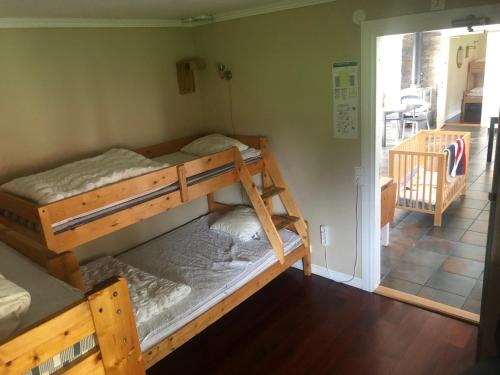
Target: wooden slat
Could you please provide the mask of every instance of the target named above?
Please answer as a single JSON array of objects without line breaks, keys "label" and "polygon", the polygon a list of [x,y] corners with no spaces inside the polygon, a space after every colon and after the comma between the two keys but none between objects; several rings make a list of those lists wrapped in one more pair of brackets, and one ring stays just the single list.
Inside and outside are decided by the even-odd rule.
[{"label": "wooden slat", "polygon": [[285,191],[285,188],[274,186],[269,186],[271,187],[264,188],[264,189],[261,195],[262,199],[266,199],[271,198],[277,195],[278,195],[284,191]]},{"label": "wooden slat", "polygon": [[[194,200],[198,198],[214,192],[223,188],[239,182],[240,180],[236,171],[237,170],[233,170],[225,173],[200,182],[196,184],[189,186],[188,189],[190,200]],[[247,168],[251,175],[259,174],[263,170],[264,164],[262,160],[259,160],[248,165]]]},{"label": "wooden slat", "polygon": [[68,375],[80,375],[85,374],[100,375],[104,375],[106,374],[99,350],[96,347],[95,349],[71,363],[68,367],[64,367],[61,371],[61,374]]},{"label": "wooden slat", "polygon": [[54,317],[9,341],[0,346],[0,373],[4,375],[15,374],[21,374],[36,366],[65,349],[80,341],[84,338],[94,333],[94,325],[87,301],[83,302]]},{"label": "wooden slat", "polygon": [[138,338],[129,294],[126,281],[122,278],[118,278],[118,281],[113,282],[110,286],[92,293],[88,297],[88,301],[96,329],[96,334],[106,374],[111,375],[136,375],[145,374],[143,359]]},{"label": "wooden slat", "polygon": [[256,214],[260,221],[263,229],[267,236],[280,263],[284,263],[284,250],[282,241],[269,213],[256,188],[255,184],[252,179],[252,177],[245,164],[238,149],[234,148],[234,153],[235,167],[242,184],[251,202]]},{"label": "wooden slat", "polygon": [[192,321],[178,330],[158,344],[154,346],[146,352],[143,353],[145,360],[146,368],[149,368],[167,355],[172,352],[200,332],[226,314],[263,287],[296,262],[309,254],[309,250],[302,245],[286,256],[283,264],[277,262],[240,288]]},{"label": "wooden slat", "polygon": [[177,170],[174,166],[125,180],[105,186],[95,190],[84,193],[56,202],[44,206],[48,213],[52,223],[56,223],[65,219],[89,212],[109,205],[128,198],[165,186],[167,186],[177,181]]},{"label": "wooden slat", "polygon": [[197,159],[183,163],[186,171],[186,176],[189,177],[226,165],[233,163],[233,151],[234,150],[231,149],[220,152],[201,157]]},{"label": "wooden slat", "polygon": [[478,324],[480,319],[479,315],[477,314],[437,302],[424,298],[406,293],[390,288],[379,286],[375,291],[375,293],[403,302],[433,311],[469,322],[474,324]]},{"label": "wooden slat", "polygon": [[272,218],[276,228],[279,231],[297,223],[300,219],[299,217],[284,215],[273,215]]},{"label": "wooden slat", "polygon": [[177,170],[179,185],[181,198],[182,202],[187,202],[189,199],[188,189],[186,177],[186,170],[185,166],[182,164],[177,166]]}]

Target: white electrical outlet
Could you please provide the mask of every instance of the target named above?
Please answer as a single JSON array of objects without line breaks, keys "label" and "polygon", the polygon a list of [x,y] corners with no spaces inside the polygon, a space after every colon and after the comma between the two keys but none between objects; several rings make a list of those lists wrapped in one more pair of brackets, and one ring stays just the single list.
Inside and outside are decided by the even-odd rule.
[{"label": "white electrical outlet", "polygon": [[444,10],[446,6],[446,0],[431,0],[431,10],[433,11],[440,10]]},{"label": "white electrical outlet", "polygon": [[357,185],[362,185],[363,183],[363,168],[359,166],[355,167],[354,168],[354,183]]},{"label": "white electrical outlet", "polygon": [[326,247],[327,245],[328,247],[328,227],[325,225],[320,225],[320,231],[321,245]]}]

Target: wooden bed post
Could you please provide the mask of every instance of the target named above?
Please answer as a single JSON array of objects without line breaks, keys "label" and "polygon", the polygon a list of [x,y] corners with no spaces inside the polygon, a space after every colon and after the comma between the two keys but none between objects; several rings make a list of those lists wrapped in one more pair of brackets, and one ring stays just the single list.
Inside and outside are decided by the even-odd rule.
[{"label": "wooden bed post", "polygon": [[311,250],[309,238],[310,233],[309,228],[309,224],[306,220],[307,234],[307,241],[305,241],[304,245],[306,253],[302,259],[303,271],[304,275],[307,276],[311,276],[312,272],[312,271]]},{"label": "wooden bed post", "polygon": [[444,179],[445,179],[445,162],[444,153],[437,156],[437,180],[436,198],[435,207],[434,222],[434,226],[441,227],[442,223],[443,205],[443,188],[445,183]]},{"label": "wooden bed post", "polygon": [[208,210],[209,212],[213,212],[216,211],[215,202],[216,204],[215,199],[214,193],[211,193],[207,194],[207,200]]},{"label": "wooden bed post", "polygon": [[75,254],[69,251],[57,255],[47,260],[46,265],[47,269],[51,275],[55,277],[68,283],[74,287],[84,291],[84,287],[83,278],[80,270],[79,261]]},{"label": "wooden bed post", "polygon": [[136,375],[145,374],[145,369],[130,298],[126,281],[122,278],[115,279],[109,281],[111,287],[105,288],[92,293],[87,297],[95,326],[97,339],[100,349],[104,366],[107,374],[114,375]]}]

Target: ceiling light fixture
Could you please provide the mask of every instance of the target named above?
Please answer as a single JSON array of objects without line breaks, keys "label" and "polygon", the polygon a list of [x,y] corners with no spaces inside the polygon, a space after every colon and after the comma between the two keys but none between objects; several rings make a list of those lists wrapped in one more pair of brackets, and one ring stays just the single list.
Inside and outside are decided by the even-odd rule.
[{"label": "ceiling light fixture", "polygon": [[462,19],[451,20],[453,21],[451,23],[453,28],[462,27],[466,27],[470,33],[474,31],[473,27],[476,26],[481,26],[488,25],[489,23],[489,18],[483,17],[477,17],[473,15],[469,15],[469,16]]},{"label": "ceiling light fixture", "polygon": [[183,18],[181,19],[182,23],[189,23],[208,22],[212,22],[214,18],[213,15],[198,15],[200,16],[189,17]]}]

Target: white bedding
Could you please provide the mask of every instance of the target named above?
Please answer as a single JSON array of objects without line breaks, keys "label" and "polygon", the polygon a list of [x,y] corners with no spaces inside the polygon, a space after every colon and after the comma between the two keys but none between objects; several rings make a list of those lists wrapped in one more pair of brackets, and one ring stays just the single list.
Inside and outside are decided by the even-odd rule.
[{"label": "white bedding", "polygon": [[[192,291],[185,299],[146,322],[137,326],[142,350],[148,349],[214,305],[277,261],[271,246],[267,240],[255,240],[244,242],[237,241],[229,236],[209,229],[209,225],[218,217],[215,213],[200,218],[176,230],[120,255],[119,260],[157,276],[189,285]],[[286,254],[300,245],[300,237],[288,230],[282,230],[280,234],[284,242]]]},{"label": "white bedding", "polygon": [[467,96],[476,97],[482,97],[483,95],[483,87],[478,87],[471,89],[468,93],[467,91]]},{"label": "white bedding", "polygon": [[124,149],[111,149],[101,155],[67,164],[51,170],[28,176],[15,179],[2,185],[2,189],[8,192],[41,204],[46,204],[83,193],[109,184],[164,168],[170,166],[144,157],[132,151]]},{"label": "white bedding", "polygon": [[136,323],[141,324],[147,321],[165,309],[169,308],[183,299],[190,293],[191,288],[184,284],[171,281],[163,278],[159,278],[141,270],[124,263],[110,256],[105,256],[89,263],[81,267],[85,288],[87,292],[91,290],[100,283],[114,276],[123,276],[127,281],[129,292],[133,307]]},{"label": "white bedding", "polygon": [[31,297],[28,292],[11,281],[6,279],[1,273],[0,276],[0,341],[3,339],[8,337],[21,323],[22,316],[28,311],[31,301]]},{"label": "white bedding", "polygon": [[21,316],[20,323],[17,329],[13,334],[33,325],[40,321],[80,300],[84,297],[83,293],[67,284],[49,275],[46,270],[31,261],[4,243],[0,241],[0,272],[6,278],[25,290],[30,294],[31,302],[29,309]]}]

